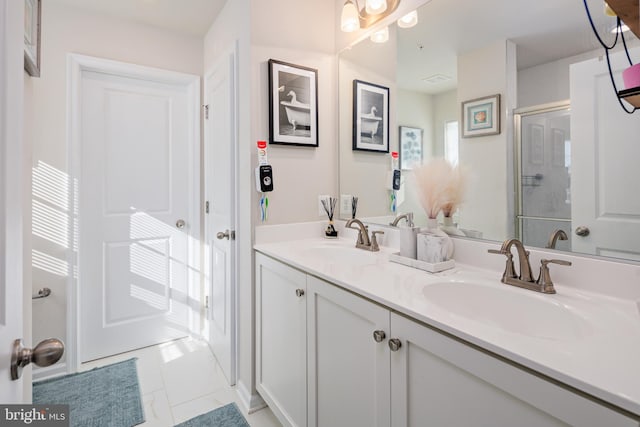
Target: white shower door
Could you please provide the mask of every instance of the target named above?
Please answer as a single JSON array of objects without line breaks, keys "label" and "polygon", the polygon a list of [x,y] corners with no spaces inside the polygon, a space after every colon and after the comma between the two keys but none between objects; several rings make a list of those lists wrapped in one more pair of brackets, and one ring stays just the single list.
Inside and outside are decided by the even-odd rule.
[{"label": "white shower door", "polygon": [[199,77],[121,64],[106,63],[117,70],[82,70],[80,78],[80,110],[79,243],[80,357],[82,362],[163,342],[188,335],[191,306],[199,314],[199,306],[193,298],[197,283],[197,245],[199,228],[196,178],[199,174],[196,160],[199,137],[197,126]]}]

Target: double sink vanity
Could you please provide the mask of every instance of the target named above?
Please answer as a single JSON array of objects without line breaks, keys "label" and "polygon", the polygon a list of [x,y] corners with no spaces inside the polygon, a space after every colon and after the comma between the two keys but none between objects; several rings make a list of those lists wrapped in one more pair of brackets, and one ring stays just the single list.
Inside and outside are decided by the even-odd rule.
[{"label": "double sink vanity", "polygon": [[[623,291],[608,293],[608,286],[601,283],[602,293],[592,291],[598,284],[581,286],[571,282],[569,270],[585,268],[579,259],[572,267],[551,268],[557,294],[544,294],[500,283],[505,258],[486,253],[488,249],[499,249],[499,245],[456,238],[456,268],[433,274],[388,261],[391,254],[397,251],[397,230],[387,229],[377,252],[355,248],[357,232],[342,228],[338,240],[319,238],[321,225],[310,224],[307,232],[294,231],[295,240],[281,236],[282,230],[303,225],[277,226],[270,230],[256,230],[256,382],[258,391],[284,425],[301,426],[512,426],[639,426],[640,422],[640,317],[638,302]],[[532,252],[532,259],[555,257],[560,254]],[[583,282],[584,272],[573,276]],[[563,261],[575,258],[562,254]]]}]

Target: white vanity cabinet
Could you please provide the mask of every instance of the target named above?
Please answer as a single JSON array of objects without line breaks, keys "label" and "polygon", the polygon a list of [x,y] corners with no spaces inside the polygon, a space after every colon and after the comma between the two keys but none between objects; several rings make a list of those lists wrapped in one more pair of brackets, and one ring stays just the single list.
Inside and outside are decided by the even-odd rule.
[{"label": "white vanity cabinet", "polygon": [[258,253],[256,258],[256,388],[260,394],[283,424],[293,426],[305,426],[307,422],[307,353],[306,324],[306,289],[307,275],[298,270]]},{"label": "white vanity cabinet", "polygon": [[[640,426],[637,417],[628,416],[579,392],[438,330],[397,313],[379,304],[262,255],[257,254],[257,360],[258,390],[284,425],[292,426],[329,427],[347,426],[362,427],[481,426],[493,427],[510,426],[531,427],[572,425],[590,427]],[[296,290],[305,290],[302,297],[297,296]]]},{"label": "white vanity cabinet", "polygon": [[307,288],[308,396],[308,427],[360,426],[375,427],[388,427],[390,418],[390,353],[386,339],[389,332],[389,310],[309,275]]},{"label": "white vanity cabinet", "polygon": [[392,427],[439,426],[475,426],[479,427],[514,426],[522,427],[563,426],[567,425],[588,427],[639,426],[638,422],[632,419],[569,390],[486,352],[405,317],[391,313],[391,335],[400,341],[401,347],[391,355],[391,423]]}]

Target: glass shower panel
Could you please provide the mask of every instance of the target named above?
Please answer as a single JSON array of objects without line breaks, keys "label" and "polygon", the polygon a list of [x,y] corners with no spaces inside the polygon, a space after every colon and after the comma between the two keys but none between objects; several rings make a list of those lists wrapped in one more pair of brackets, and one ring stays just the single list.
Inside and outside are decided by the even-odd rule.
[{"label": "glass shower panel", "polygon": [[[571,205],[570,182],[571,167],[570,148],[571,141],[570,132],[570,112],[568,107],[549,111],[532,112],[521,116],[520,135],[520,165],[519,206],[518,224],[521,238],[525,244],[533,246],[545,246],[550,233],[559,228],[571,235]],[[557,245],[559,249],[567,245],[567,241]]]}]

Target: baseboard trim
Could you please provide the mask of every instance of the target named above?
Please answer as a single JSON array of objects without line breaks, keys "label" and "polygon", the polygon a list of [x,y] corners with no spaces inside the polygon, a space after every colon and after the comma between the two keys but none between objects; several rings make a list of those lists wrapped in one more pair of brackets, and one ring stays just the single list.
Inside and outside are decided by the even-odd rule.
[{"label": "baseboard trim", "polygon": [[66,362],[56,364],[48,367],[33,369],[32,374],[32,381],[39,381],[55,377],[56,377],[68,374]]},{"label": "baseboard trim", "polygon": [[236,391],[240,399],[240,401],[247,413],[250,414],[267,407],[267,404],[257,392],[250,393],[248,389],[242,381],[243,380],[237,380]]}]

